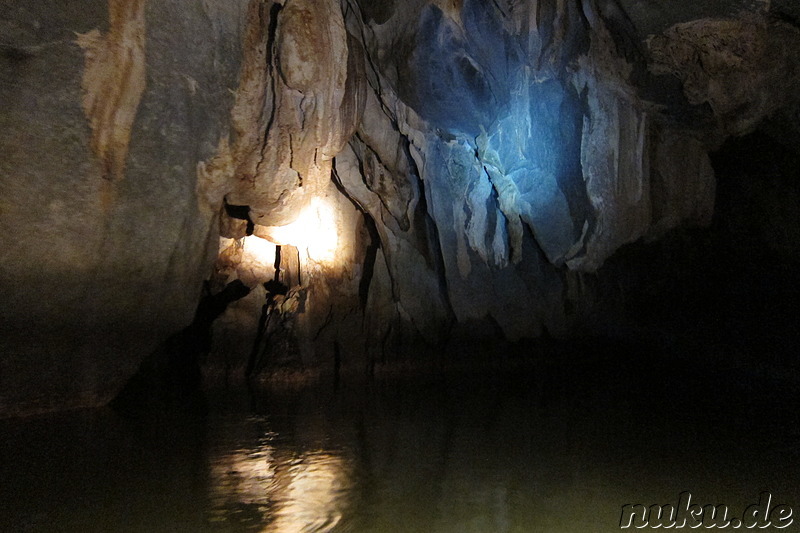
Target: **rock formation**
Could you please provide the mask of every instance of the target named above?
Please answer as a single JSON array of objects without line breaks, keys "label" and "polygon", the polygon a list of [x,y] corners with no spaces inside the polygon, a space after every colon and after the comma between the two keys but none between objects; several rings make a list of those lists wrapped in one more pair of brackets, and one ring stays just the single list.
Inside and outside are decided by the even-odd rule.
[{"label": "rock formation", "polygon": [[217,231],[213,216],[197,200],[197,163],[213,156],[219,139],[230,127],[229,116],[241,63],[245,2],[111,2],[97,0],[74,4],[52,1],[32,3],[12,1],[0,3],[0,140],[1,312],[0,327],[0,413],[9,414],[104,403],[114,395],[150,351],[190,323],[216,250]]},{"label": "rock formation", "polygon": [[[796,133],[800,68],[800,15],[790,2],[735,0],[664,5],[650,0],[251,0],[184,2],[86,2],[79,13],[56,2],[0,2],[0,202],[3,329],[0,369],[0,415],[100,403],[110,399],[154,346],[189,323],[205,278],[218,290],[237,278],[253,290],[217,320],[210,367],[243,374],[249,355],[259,351],[265,376],[291,367],[308,372],[365,374],[393,357],[424,357],[418,347],[472,339],[519,339],[605,331],[614,318],[602,316],[600,303],[614,288],[598,272],[624,245],[661,238],[677,228],[709,226],[714,212],[716,181],[709,154],[729,139],[767,126]],[[289,290],[271,300],[269,324],[261,322],[268,280],[280,280]]]}]

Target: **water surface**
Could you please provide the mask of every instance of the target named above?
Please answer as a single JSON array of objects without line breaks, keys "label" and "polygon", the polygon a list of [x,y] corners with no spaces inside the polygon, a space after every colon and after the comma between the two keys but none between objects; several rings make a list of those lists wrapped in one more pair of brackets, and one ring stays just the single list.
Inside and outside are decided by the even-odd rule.
[{"label": "water surface", "polygon": [[551,366],[530,371],[494,372],[367,384],[335,391],[330,387],[289,394],[219,391],[210,396],[211,412],[206,418],[175,414],[144,422],[124,419],[107,409],[0,422],[0,531],[128,532],[222,531],[307,532],[618,532],[621,508],[625,503],[662,504],[676,502],[681,491],[690,491],[697,503],[727,503],[734,515],[767,491],[800,511],[800,444],[794,388],[785,382],[753,374],[752,370],[678,365],[637,360]]}]

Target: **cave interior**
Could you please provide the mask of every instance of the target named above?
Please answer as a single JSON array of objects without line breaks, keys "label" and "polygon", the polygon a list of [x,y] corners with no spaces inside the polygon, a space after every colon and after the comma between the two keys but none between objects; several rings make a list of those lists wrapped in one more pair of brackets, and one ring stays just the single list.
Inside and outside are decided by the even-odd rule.
[{"label": "cave interior", "polygon": [[800,10],[793,0],[716,0],[703,2],[642,0],[214,0],[192,3],[174,0],[0,0],[0,365],[0,419],[18,447],[41,432],[41,417],[109,409],[124,420],[204,416],[223,407],[226,390],[250,391],[253,410],[270,413],[285,405],[258,400],[260,394],[310,394],[332,403],[388,382],[427,391],[441,381],[483,383],[494,402],[535,392],[544,410],[598,390],[605,414],[624,408],[681,423],[683,409],[698,408],[698,417],[727,418],[768,409],[776,426],[738,425],[737,431],[774,431],[796,451],[800,274]]}]

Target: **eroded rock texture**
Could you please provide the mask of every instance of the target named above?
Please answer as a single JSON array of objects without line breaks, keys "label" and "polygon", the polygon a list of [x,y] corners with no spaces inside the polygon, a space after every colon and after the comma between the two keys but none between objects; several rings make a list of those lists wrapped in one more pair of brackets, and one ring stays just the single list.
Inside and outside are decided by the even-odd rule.
[{"label": "eroded rock texture", "polygon": [[0,303],[0,414],[12,414],[103,403],[112,397],[148,353],[163,340],[189,324],[217,248],[213,214],[197,202],[197,163],[213,156],[220,137],[229,129],[229,114],[240,68],[247,2],[141,1],[34,2],[0,1]]},{"label": "eroded rock texture", "polygon": [[[290,335],[302,346],[302,365],[339,365],[335,352],[342,349],[352,365],[370,367],[401,346],[463,336],[525,338],[548,332],[562,334],[598,325],[592,310],[599,293],[593,275],[616,250],[630,242],[658,238],[674,228],[709,225],[714,208],[715,180],[708,153],[729,135],[746,132],[779,110],[796,107],[795,74],[798,30],[762,3],[731,3],[688,14],[675,5],[653,22],[652,3],[581,2],[363,1],[321,2],[334,13],[331,26],[317,38],[300,29],[294,16],[313,2],[294,0],[273,8],[270,21],[277,41],[266,53],[276,120],[268,125],[261,154],[270,154],[278,168],[241,174],[228,199],[249,206],[252,222],[280,223],[309,203],[302,177],[310,159],[327,178],[326,158],[334,156],[332,174],[337,189],[322,193],[339,230],[335,258],[318,262],[301,242],[285,242],[268,230],[255,231],[275,243],[300,247],[299,284],[287,297],[301,302],[289,312]],[[318,41],[327,43],[316,68],[308,65],[315,60],[283,53],[282,41],[312,51]],[[313,139],[320,150],[313,158],[284,139]],[[292,83],[282,73],[294,70],[304,83]],[[338,107],[329,94],[343,94],[345,105]],[[309,187],[310,197],[320,197],[315,180]],[[242,188],[254,174],[257,185]]]},{"label": "eroded rock texture", "polygon": [[714,208],[716,181],[708,154],[730,136],[749,132],[767,120],[790,132],[798,111],[798,14],[792,3],[733,0],[707,3],[597,0],[252,0],[187,3],[108,0],[81,4],[0,2],[2,113],[0,117],[3,298],[5,302],[0,412],[21,411],[68,399],[71,404],[94,403],[108,396],[155,343],[188,324],[204,278],[217,290],[237,278],[253,290],[217,321],[210,367],[271,373],[286,369],[364,373],[399,353],[419,357],[418,345],[437,346],[450,339],[519,338],[603,329],[611,318],[599,316],[595,306],[612,283],[598,282],[596,272],[625,244],[659,238],[674,228],[709,225]]}]

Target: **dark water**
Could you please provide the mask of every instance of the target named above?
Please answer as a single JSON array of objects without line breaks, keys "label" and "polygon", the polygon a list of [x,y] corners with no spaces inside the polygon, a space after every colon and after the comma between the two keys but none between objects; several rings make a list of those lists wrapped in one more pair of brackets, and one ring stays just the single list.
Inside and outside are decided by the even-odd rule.
[{"label": "dark water", "polygon": [[[136,532],[259,531],[280,532],[345,531],[360,532],[618,532],[621,508],[626,503],[658,504],[677,503],[679,493],[690,490],[695,503],[727,504],[734,516],[768,490],[777,501],[794,506],[800,519],[800,436],[795,388],[783,379],[751,369],[670,362],[654,363],[643,357],[572,365],[555,365],[503,373],[398,381],[337,391],[324,389],[289,395],[222,391],[211,396],[212,413],[205,419],[167,415],[152,423],[132,422],[105,410],[0,422],[0,531]],[[800,531],[796,524],[782,531]]]}]

